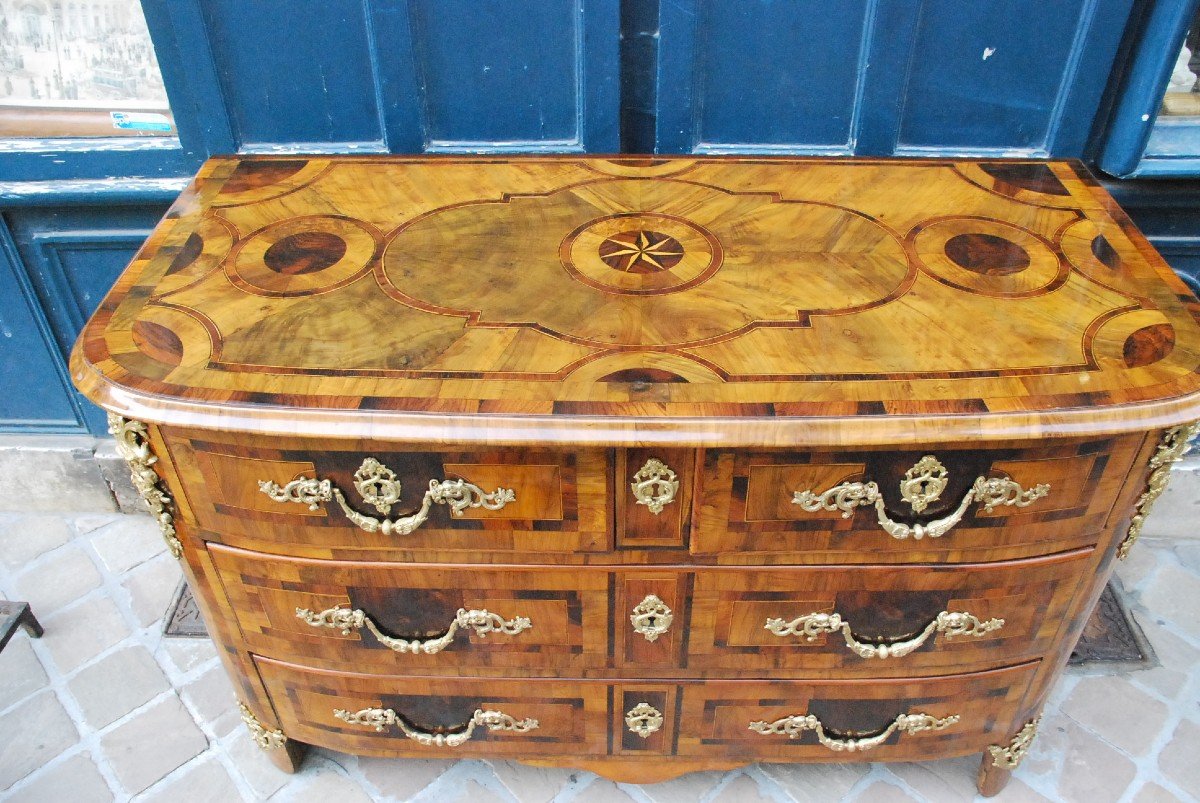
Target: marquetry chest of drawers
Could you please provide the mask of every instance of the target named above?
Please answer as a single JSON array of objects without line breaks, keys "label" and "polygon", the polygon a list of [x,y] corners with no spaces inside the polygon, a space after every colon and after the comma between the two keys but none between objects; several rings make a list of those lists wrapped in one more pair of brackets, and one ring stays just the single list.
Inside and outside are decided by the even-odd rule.
[{"label": "marquetry chest of drawers", "polygon": [[380,757],[479,756],[580,767],[635,783],[755,761],[913,760],[982,753],[981,791],[995,794],[1033,742],[1040,710],[1116,560],[1127,552],[1200,417],[1200,305],[1078,163],[725,158],[214,158],[172,208],[86,327],[71,361],[78,387],[111,413],[112,430],[172,550],[180,559],[239,693],[250,734],[286,770],[300,761],[303,744]]}]

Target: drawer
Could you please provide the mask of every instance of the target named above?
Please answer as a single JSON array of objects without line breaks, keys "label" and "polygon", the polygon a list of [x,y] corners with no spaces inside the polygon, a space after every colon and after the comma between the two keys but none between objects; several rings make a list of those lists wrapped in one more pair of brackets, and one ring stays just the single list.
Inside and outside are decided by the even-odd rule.
[{"label": "drawer", "polygon": [[502,448],[465,451],[386,446],[362,442],[323,442],[271,439],[261,446],[214,433],[189,435],[168,431],[166,441],[182,480],[183,514],[225,543],[277,553],[322,556],[344,549],[366,554],[404,550],[441,559],[474,558],[480,552],[592,552],[608,550],[612,525],[611,454],[604,450],[565,451],[524,448]]},{"label": "drawer", "polygon": [[1038,659],[1050,651],[1093,552],[1088,551],[1000,564],[912,567],[901,573],[890,567],[809,567],[769,569],[663,567],[651,569],[449,566],[437,564],[392,564],[281,558],[210,544],[209,553],[249,651],[337,671],[497,676],[516,671],[533,676],[882,678],[973,671]]},{"label": "drawer", "polygon": [[741,562],[854,563],[976,562],[1049,554],[1095,544],[1143,439],[1139,436],[1051,443],[1033,448],[966,449],[944,446],[914,451],[842,451],[806,452],[707,450],[699,474],[691,549],[696,556],[712,555]]},{"label": "drawer", "polygon": [[[711,681],[685,687],[675,751],[680,756],[715,757],[739,756],[766,761],[828,761],[836,754],[838,760],[907,761],[949,757],[983,751],[989,743],[1006,742],[1037,665],[1028,664],[993,671],[922,679],[902,679],[868,682],[754,681]],[[876,746],[848,752],[843,745],[848,740],[883,736],[901,715],[925,715],[929,720],[918,719],[907,729],[902,722]],[[800,724],[798,720],[812,716],[816,721]],[[787,736],[789,719],[796,737]],[[812,725],[819,722],[824,742]],[[922,723],[935,726],[923,730]]]},{"label": "drawer", "polygon": [[285,559],[210,544],[209,552],[249,651],[333,669],[466,675],[514,672],[555,675],[572,674],[608,663],[608,573],[524,568],[461,567]]},{"label": "drawer", "polygon": [[[583,763],[607,755],[634,759],[670,755],[748,762],[758,760],[806,761],[837,760],[914,760],[933,755],[947,757],[982,751],[989,744],[1005,741],[1037,665],[1033,664],[965,675],[866,682],[776,681],[645,681],[406,677],[330,672],[256,657],[255,662],[283,729],[290,738],[339,751],[378,756],[461,757],[562,757]],[[800,726],[794,739],[782,732],[787,718],[810,716],[821,722],[823,742],[815,730]],[[865,749],[845,753],[836,746],[847,738],[874,738]],[[892,728],[902,714],[910,718]]]},{"label": "drawer", "polygon": [[[352,674],[310,669],[257,656],[255,662],[283,729],[289,738],[347,753],[380,756],[488,756],[518,758],[549,755],[589,756],[607,754],[608,708],[606,684],[564,680],[430,678]],[[334,711],[365,712],[371,709],[396,712],[396,721],[365,724],[368,713],[350,722],[339,719]],[[470,736],[461,744],[421,744],[417,733],[448,735],[470,729]],[[472,726],[474,712],[495,712],[512,718],[509,730],[489,728],[483,721]]]},{"label": "drawer", "polygon": [[900,677],[972,671],[1037,659],[1051,652],[1094,553],[1086,550],[1063,555],[997,564],[888,567],[829,567],[776,570],[712,570],[695,572],[688,619],[686,666],[707,676],[754,675],[770,677]]}]

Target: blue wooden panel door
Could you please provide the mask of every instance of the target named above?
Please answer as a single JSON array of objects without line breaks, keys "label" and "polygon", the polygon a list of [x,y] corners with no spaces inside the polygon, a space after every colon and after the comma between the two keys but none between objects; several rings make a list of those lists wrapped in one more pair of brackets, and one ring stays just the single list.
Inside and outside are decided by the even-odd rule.
[{"label": "blue wooden panel door", "polygon": [[1002,3],[964,3],[959,0],[848,0],[835,4],[811,0],[677,0],[661,5],[661,33],[657,87],[658,149],[662,152],[765,152],[894,155],[1081,155],[1133,0],[1012,0]]},{"label": "blue wooden panel door", "polygon": [[355,3],[306,1],[245,3],[238,0],[180,0],[166,4],[170,33],[190,60],[185,78],[192,92],[209,110],[206,123],[219,129],[212,137],[213,151],[460,152],[551,151],[618,151],[617,126],[619,23],[618,0],[363,0]]}]

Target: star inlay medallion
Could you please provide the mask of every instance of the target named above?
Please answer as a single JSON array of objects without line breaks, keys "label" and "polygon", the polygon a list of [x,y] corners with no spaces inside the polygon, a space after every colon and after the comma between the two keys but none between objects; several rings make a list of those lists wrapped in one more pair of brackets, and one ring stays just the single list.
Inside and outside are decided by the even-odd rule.
[{"label": "star inlay medallion", "polygon": [[619,232],[603,241],[598,249],[599,259],[615,270],[638,274],[654,273],[668,270],[678,264],[684,255],[684,249],[678,240],[673,237],[658,232],[645,230]]}]

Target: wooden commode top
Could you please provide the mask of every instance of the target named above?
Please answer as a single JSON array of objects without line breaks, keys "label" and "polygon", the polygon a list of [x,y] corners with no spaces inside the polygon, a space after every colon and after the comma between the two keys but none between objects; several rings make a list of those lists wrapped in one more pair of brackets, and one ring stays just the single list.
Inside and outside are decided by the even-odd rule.
[{"label": "wooden commode top", "polygon": [[727,158],[558,158],[268,157],[213,158],[180,198],[88,325],[71,360],[74,378],[86,394],[109,409],[140,420],[237,431],[467,443],[679,444],[696,446],[881,445],[960,437],[1016,438],[1122,432],[1200,419],[1200,312],[1189,292],[1079,163]]}]

